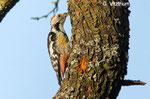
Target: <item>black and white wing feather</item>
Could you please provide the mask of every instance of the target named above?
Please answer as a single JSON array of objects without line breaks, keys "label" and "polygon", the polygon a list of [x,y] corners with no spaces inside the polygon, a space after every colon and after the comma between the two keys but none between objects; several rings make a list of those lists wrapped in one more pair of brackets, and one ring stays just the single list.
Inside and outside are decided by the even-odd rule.
[{"label": "black and white wing feather", "polygon": [[60,61],[59,57],[60,59],[60,54],[57,52],[55,44],[56,44],[55,40],[56,42],[56,34],[54,32],[50,32],[48,38],[48,49],[51,61],[53,67],[56,73],[59,85],[61,85],[62,79],[63,81],[63,76],[61,72],[60,66],[60,62],[58,61]]}]

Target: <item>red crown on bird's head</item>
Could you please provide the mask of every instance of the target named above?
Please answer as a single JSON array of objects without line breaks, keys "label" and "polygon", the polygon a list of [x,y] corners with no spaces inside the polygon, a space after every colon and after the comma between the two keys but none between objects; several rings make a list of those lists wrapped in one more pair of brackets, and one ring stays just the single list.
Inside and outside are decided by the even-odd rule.
[{"label": "red crown on bird's head", "polygon": [[50,23],[52,21],[55,16],[52,17]]}]

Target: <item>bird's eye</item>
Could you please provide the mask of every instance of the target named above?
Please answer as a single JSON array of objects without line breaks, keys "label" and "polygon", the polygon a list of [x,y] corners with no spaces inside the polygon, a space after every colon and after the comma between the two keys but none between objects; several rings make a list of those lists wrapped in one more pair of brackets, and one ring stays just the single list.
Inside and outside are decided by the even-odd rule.
[{"label": "bird's eye", "polygon": [[60,15],[57,16],[60,17]]}]

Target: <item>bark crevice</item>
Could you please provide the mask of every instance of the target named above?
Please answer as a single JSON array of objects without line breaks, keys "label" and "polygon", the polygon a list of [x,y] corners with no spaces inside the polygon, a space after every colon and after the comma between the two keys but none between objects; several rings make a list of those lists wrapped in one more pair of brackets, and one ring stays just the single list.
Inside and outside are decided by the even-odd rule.
[{"label": "bark crevice", "polygon": [[[127,72],[128,53],[129,39],[129,19],[128,21],[129,12],[128,7],[114,7],[109,5],[104,7],[101,0],[68,0],[68,8],[72,26],[72,35],[74,35],[72,51],[68,60],[69,67],[66,72],[66,76],[61,87],[54,98],[55,99],[112,99],[116,99],[122,86],[126,84],[124,78]],[[85,60],[84,66],[83,64],[83,60]],[[109,0],[105,0],[108,2]],[[120,0],[116,0],[116,2],[118,1]],[[128,0],[122,0],[127,1]]]}]

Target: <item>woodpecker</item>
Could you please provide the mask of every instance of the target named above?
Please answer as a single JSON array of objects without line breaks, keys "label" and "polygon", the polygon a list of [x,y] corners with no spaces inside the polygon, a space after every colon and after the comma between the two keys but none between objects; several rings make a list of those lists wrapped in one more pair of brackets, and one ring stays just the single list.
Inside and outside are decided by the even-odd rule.
[{"label": "woodpecker", "polygon": [[67,60],[69,55],[70,49],[70,42],[66,33],[65,32],[64,28],[63,27],[65,21],[68,14],[66,13],[62,14],[58,14],[52,17],[51,20],[51,30],[48,36],[48,49],[52,65],[56,73],[58,81],[58,84],[61,85],[64,75],[65,71],[67,67]]}]

